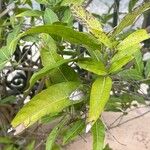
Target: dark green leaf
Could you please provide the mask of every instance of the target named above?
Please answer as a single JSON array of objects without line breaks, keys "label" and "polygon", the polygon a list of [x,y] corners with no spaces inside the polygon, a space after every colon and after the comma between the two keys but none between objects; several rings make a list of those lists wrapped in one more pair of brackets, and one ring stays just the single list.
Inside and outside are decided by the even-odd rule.
[{"label": "dark green leaf", "polygon": [[148,60],[145,67],[145,74],[146,78],[149,78],[150,76],[150,60]]},{"label": "dark green leaf", "polygon": [[129,3],[128,7],[128,11],[131,12],[134,7],[138,1],[139,0],[130,0]]},{"label": "dark green leaf", "polygon": [[124,70],[119,73],[118,75],[125,80],[142,80],[143,78],[139,72],[135,69],[127,69],[129,70]]},{"label": "dark green leaf", "polygon": [[64,118],[63,118],[59,124],[53,128],[47,139],[46,144],[46,150],[52,150],[54,143],[57,137],[58,136],[60,131],[66,123],[68,119],[66,118],[68,117]]},{"label": "dark green leaf", "polygon": [[85,127],[85,122],[83,120],[79,120],[77,121],[64,133],[63,138],[63,144],[64,144],[68,143],[76,138],[76,136],[77,136],[82,132]]}]

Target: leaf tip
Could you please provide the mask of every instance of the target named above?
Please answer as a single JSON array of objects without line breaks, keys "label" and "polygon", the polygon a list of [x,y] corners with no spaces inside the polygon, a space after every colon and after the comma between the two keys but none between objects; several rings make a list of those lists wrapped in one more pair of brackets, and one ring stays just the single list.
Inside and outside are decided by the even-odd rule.
[{"label": "leaf tip", "polygon": [[15,133],[14,131],[14,136],[19,134],[24,130],[27,128],[23,125],[25,124],[21,124],[19,125],[15,128],[14,127]]},{"label": "leaf tip", "polygon": [[86,131],[85,132],[87,133],[91,130],[92,126],[91,122],[90,124],[89,122],[86,126]]}]

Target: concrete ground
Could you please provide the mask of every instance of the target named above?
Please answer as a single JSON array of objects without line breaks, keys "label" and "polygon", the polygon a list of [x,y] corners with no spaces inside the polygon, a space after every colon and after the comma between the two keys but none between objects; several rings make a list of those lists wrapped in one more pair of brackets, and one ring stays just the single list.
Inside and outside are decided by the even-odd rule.
[{"label": "concrete ground", "polygon": [[[148,108],[144,108],[136,109],[132,111],[126,116],[117,121],[115,121],[118,117],[122,114],[118,113],[110,112],[104,112],[102,116],[105,123],[107,127],[111,126],[112,129],[107,130],[107,133],[105,142],[108,143],[113,150],[150,150],[150,107],[146,107]],[[92,138],[90,134],[82,138],[80,137],[75,141],[71,143],[71,144],[64,148],[64,150],[92,150]],[[118,123],[121,124],[123,124],[117,127],[115,127]],[[116,122],[114,123],[116,124],[112,124],[114,121]]]}]

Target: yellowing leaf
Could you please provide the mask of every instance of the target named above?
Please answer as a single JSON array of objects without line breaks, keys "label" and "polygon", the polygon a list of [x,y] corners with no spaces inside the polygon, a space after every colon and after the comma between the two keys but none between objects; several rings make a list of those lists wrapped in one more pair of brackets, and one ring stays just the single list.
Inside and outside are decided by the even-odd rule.
[{"label": "yellowing leaf", "polygon": [[90,13],[83,8],[82,6],[76,5],[72,5],[70,6],[71,8],[72,13],[77,20],[82,24],[85,25],[86,28],[91,32],[93,32],[90,30],[94,29],[103,31],[102,30],[102,27],[100,22]]},{"label": "yellowing leaf", "polygon": [[110,77],[98,77],[95,81],[92,86],[90,97],[90,104],[88,117],[87,122],[92,125],[95,123],[100,116],[109,98],[112,85],[112,81]]},{"label": "yellowing leaf", "polygon": [[106,75],[107,73],[107,72],[104,65],[101,61],[95,61],[89,58],[87,59],[86,59],[78,61],[78,63],[77,64],[82,68],[89,71],[94,73],[98,75]]},{"label": "yellowing leaf", "polygon": [[118,51],[111,60],[111,64],[112,63],[119,60],[124,58],[125,57],[133,56],[136,52],[140,50],[141,46],[138,44],[132,46],[130,47],[126,47],[128,48],[124,49],[121,51],[118,50]]},{"label": "yellowing leaf", "polygon": [[62,0],[61,6],[70,6],[71,4],[82,5],[82,3],[86,0]]},{"label": "yellowing leaf", "polygon": [[91,33],[102,43],[109,48],[112,48],[113,47],[113,43],[110,39],[107,35],[105,35],[107,34],[102,31],[94,29],[91,29]]},{"label": "yellowing leaf", "polygon": [[71,8],[73,14],[78,21],[84,26],[88,29],[88,31],[92,33],[99,41],[105,45],[110,48],[112,48],[112,43],[108,36],[107,36],[105,32],[103,32],[101,24],[92,14],[87,11],[81,6],[76,5],[72,5]]},{"label": "yellowing leaf", "polygon": [[109,73],[114,73],[118,71],[125,65],[133,59],[133,56],[126,56],[122,58],[113,62],[110,67],[109,69]]},{"label": "yellowing leaf", "polygon": [[31,99],[31,101],[26,104],[18,113],[13,120],[11,124],[15,128],[22,126],[23,128],[24,129],[28,127],[34,123],[42,117],[48,114],[53,113],[61,112],[62,110],[70,105],[72,105],[81,101],[73,101],[69,100],[69,96],[72,92],[78,88],[79,84],[78,82],[61,82],[63,83],[56,84],[52,86],[51,86],[45,90],[44,90]]},{"label": "yellowing leaf", "polygon": [[150,38],[150,37],[145,29],[141,29],[139,30],[138,30],[134,32],[131,34],[121,42],[120,43],[117,47],[118,51],[121,51],[126,49],[134,45],[138,44],[143,41],[149,38]]}]

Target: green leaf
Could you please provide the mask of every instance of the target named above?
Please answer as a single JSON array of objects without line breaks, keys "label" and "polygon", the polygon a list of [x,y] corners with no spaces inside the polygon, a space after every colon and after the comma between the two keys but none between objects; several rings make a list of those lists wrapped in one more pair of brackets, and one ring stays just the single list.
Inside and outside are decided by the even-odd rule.
[{"label": "green leaf", "polygon": [[71,61],[70,59],[66,60],[65,59],[61,60],[56,63],[51,65],[47,65],[39,71],[33,74],[30,80],[30,87],[32,87],[35,83],[37,81],[43,77],[49,74],[50,72],[51,71],[56,68],[57,68],[61,65],[65,63],[67,63]]},{"label": "green leaf", "polygon": [[124,57],[134,56],[135,53],[140,50],[140,46],[141,45],[137,44],[130,47],[127,47],[127,48],[120,51],[119,49],[118,51],[111,60],[111,64],[112,63],[121,59],[126,58]]},{"label": "green leaf", "polygon": [[51,9],[47,8],[46,9],[44,13],[44,23],[47,24],[53,24],[54,22],[58,22],[59,20],[57,16]]},{"label": "green leaf", "polygon": [[103,32],[101,24],[97,18],[95,18],[92,14],[85,10],[82,6],[76,5],[72,5],[71,7],[72,13],[76,19],[81,23],[79,24],[83,24],[89,31],[90,32],[102,43],[107,46],[107,47],[112,48],[112,43],[108,36],[107,36],[105,32]]},{"label": "green leaf", "polygon": [[10,57],[11,55],[7,46],[5,46],[1,48],[0,51],[0,70],[3,69],[3,68],[5,65],[10,59]]},{"label": "green leaf", "polygon": [[61,6],[70,6],[72,4],[80,5],[86,0],[62,0]]},{"label": "green leaf", "polygon": [[6,97],[0,100],[0,104],[2,104],[11,103],[16,101],[16,97],[14,96],[9,96],[7,97]]},{"label": "green leaf", "polygon": [[39,17],[43,15],[43,12],[38,10],[29,10],[25,11],[15,16],[18,17]]},{"label": "green leaf", "polygon": [[0,137],[0,143],[3,144],[12,144],[13,143],[12,139],[9,138],[11,137]]},{"label": "green leaf", "polygon": [[107,144],[103,150],[114,150],[110,148],[109,144]]},{"label": "green leaf", "polygon": [[148,78],[150,77],[150,60],[148,60],[145,67],[145,77]]},{"label": "green leaf", "polygon": [[99,118],[95,123],[92,128],[93,142],[93,150],[103,150],[104,145],[105,133],[105,128],[102,122],[101,120],[100,122]]},{"label": "green leaf", "polygon": [[141,51],[136,51],[138,52],[134,54],[135,60],[135,68],[141,76],[143,75],[144,67],[144,65]]},{"label": "green leaf", "polygon": [[71,5],[71,8],[70,6],[73,16],[82,24],[91,32],[92,32],[92,29],[98,30],[102,31],[102,27],[101,24],[97,18],[95,18],[92,14],[87,11],[80,5]]},{"label": "green leaf", "polygon": [[113,43],[110,39],[106,34],[106,33],[99,30],[93,29],[92,28],[91,32],[98,40],[99,41],[105,45],[106,46],[110,48],[114,47],[113,46]]},{"label": "green leaf", "polygon": [[106,75],[107,73],[107,72],[104,65],[101,61],[96,61],[90,58],[86,58],[88,59],[79,60],[77,64],[78,65],[80,65],[78,66],[84,69],[89,71],[98,75]]},{"label": "green leaf", "polygon": [[9,34],[7,38],[7,45],[11,44],[9,43],[15,38],[13,37],[17,37],[21,30],[21,25],[20,24],[14,27],[12,32],[10,33]]},{"label": "green leaf", "polygon": [[59,133],[64,125],[65,125],[68,119],[69,118],[63,118],[59,124],[53,128],[53,129],[49,135],[46,142],[46,150],[52,150],[54,143],[56,139],[59,134]]},{"label": "green leaf", "polygon": [[73,26],[73,17],[70,9],[68,8],[67,8],[64,13],[62,18],[61,21],[68,24],[68,26]]},{"label": "green leaf", "polygon": [[34,27],[30,29],[25,32],[20,34],[15,38],[14,39],[9,45],[6,52],[10,51],[9,52],[9,55],[6,55],[7,56],[5,59],[5,55],[3,56],[3,51],[1,52],[0,50],[0,57],[3,57],[4,61],[3,60],[0,64],[0,68],[2,68],[3,67],[10,57],[14,52],[16,50],[16,46],[21,37],[25,36],[29,34],[46,33],[53,35],[56,35],[63,38],[68,41],[72,43],[83,45],[85,47],[87,47],[93,50],[101,50],[100,45],[100,43],[94,37],[87,33],[78,32],[68,27],[60,25],[43,25],[45,26],[40,26]]},{"label": "green leaf", "polygon": [[69,128],[64,134],[63,137],[63,144],[64,146],[67,142],[68,143],[76,138],[76,136],[77,136],[82,132],[85,127],[85,122],[83,120],[79,120],[77,121],[70,127]]},{"label": "green leaf", "polygon": [[101,114],[104,109],[105,106],[108,100],[110,95],[110,91],[112,86],[112,81],[110,77],[98,77],[95,81],[92,86],[90,97],[90,102],[89,113],[87,121],[89,123],[92,125],[94,124]]},{"label": "green leaf", "polygon": [[105,111],[119,112],[121,112],[122,107],[121,100],[122,102],[121,98],[118,98],[117,96],[117,98],[113,96],[111,96],[105,107]]},{"label": "green leaf", "polygon": [[11,124],[16,129],[16,133],[14,134],[17,134],[21,132],[26,128],[33,124],[34,123],[42,117],[48,114],[60,112],[65,108],[76,103],[80,102],[80,100],[75,102],[75,101],[70,100],[69,97],[72,92],[78,88],[79,84],[78,82],[61,82],[63,83],[56,84],[49,87],[45,90],[44,90],[32,98],[30,102],[29,102],[21,109],[13,120]]},{"label": "green leaf", "polygon": [[118,75],[125,80],[138,80],[136,81],[141,80],[143,79],[143,78],[139,72],[135,69],[127,69],[129,70],[124,70],[119,73]]},{"label": "green leaf", "polygon": [[133,56],[126,56],[118,60],[113,62],[110,67],[109,69],[109,73],[114,73],[120,71],[122,67],[132,60],[133,58]]},{"label": "green leaf", "polygon": [[130,0],[129,3],[128,7],[128,11],[131,12],[134,7],[138,1],[139,0]]},{"label": "green leaf", "polygon": [[136,31],[132,33],[122,41],[120,43],[117,47],[118,51],[121,51],[126,49],[134,45],[136,45],[145,40],[149,38],[150,38],[150,37],[145,29],[139,29],[141,30],[136,30]]},{"label": "green leaf", "polygon": [[143,12],[147,11],[150,7],[150,2],[145,2],[147,3],[144,3],[138,7],[134,9],[131,13],[129,13],[125,16],[117,27],[112,34],[112,36],[116,36],[118,34],[125,28],[133,24],[135,21]]},{"label": "green leaf", "polygon": [[[42,64],[45,66],[52,65],[50,66],[55,65],[58,63],[58,62],[63,60],[63,56],[62,58],[58,53],[57,55],[57,47],[55,41],[47,34],[42,34],[42,47],[40,52],[41,54]],[[65,64],[63,65],[58,67],[50,71],[48,75],[50,83],[49,81],[49,83],[53,84],[66,81],[75,81],[79,80],[77,73],[69,66]]]},{"label": "green leaf", "polygon": [[26,148],[26,150],[33,150],[35,146],[35,140],[34,140],[28,144]]},{"label": "green leaf", "polygon": [[49,0],[35,0],[39,3],[42,4],[49,5],[49,1],[48,3]]},{"label": "green leaf", "polygon": [[79,32],[76,31],[68,27],[60,25],[43,25],[45,26],[40,26],[34,27],[26,31],[23,35],[31,34],[42,33],[48,33],[52,35],[56,35],[61,37],[70,42],[76,44],[80,44],[84,46],[86,46],[93,49],[93,50],[98,49],[100,49],[100,45],[99,43],[94,37],[87,33]]}]

